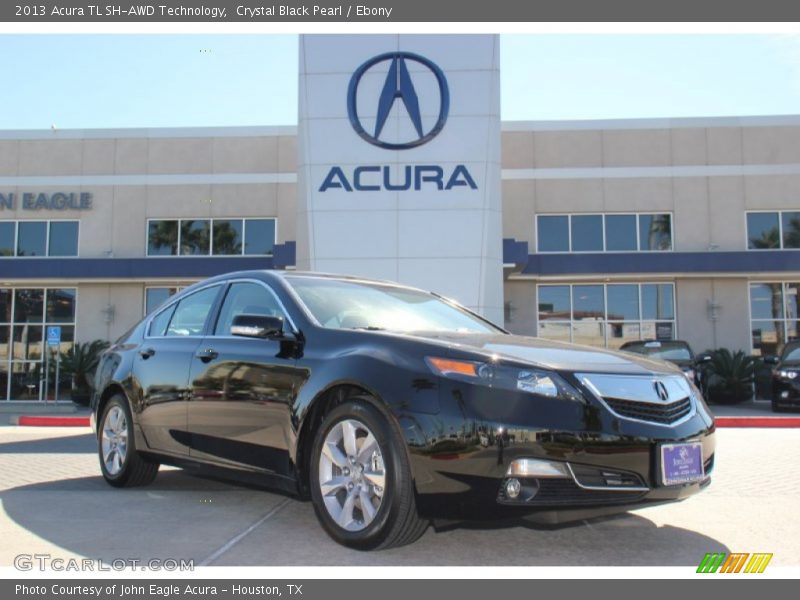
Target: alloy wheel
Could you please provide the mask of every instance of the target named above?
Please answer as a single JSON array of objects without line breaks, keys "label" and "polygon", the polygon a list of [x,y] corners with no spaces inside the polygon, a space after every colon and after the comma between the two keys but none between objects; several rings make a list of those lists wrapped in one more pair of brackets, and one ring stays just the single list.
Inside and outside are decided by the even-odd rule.
[{"label": "alloy wheel", "polygon": [[323,443],[319,460],[319,486],[326,510],[330,516],[338,526],[348,531],[355,532],[365,529],[374,519],[381,505],[384,496],[386,473],[381,449],[374,435],[366,425],[356,419],[347,419],[338,422],[330,429]]},{"label": "alloy wheel", "polygon": [[108,412],[103,424],[101,441],[103,462],[109,475],[115,476],[120,473],[124,465],[128,447],[128,427],[126,415],[120,406],[112,406]]}]

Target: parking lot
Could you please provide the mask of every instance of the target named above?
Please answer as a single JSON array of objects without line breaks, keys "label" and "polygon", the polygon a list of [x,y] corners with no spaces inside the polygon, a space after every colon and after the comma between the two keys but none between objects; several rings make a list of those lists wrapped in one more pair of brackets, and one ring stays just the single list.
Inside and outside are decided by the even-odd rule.
[{"label": "parking lot", "polygon": [[479,526],[461,525],[428,531],[415,545],[368,554],[347,550],[330,541],[318,525],[311,505],[282,495],[189,475],[177,469],[163,467],[155,484],[146,488],[119,490],[106,486],[99,473],[93,439],[88,429],[19,427],[0,427],[0,566],[12,565],[15,554],[50,553],[53,557],[146,560],[153,558],[194,559],[195,564],[246,566],[269,565],[634,565],[660,566],[697,565],[706,552],[774,552],[773,565],[800,565],[800,520],[795,517],[800,493],[800,429],[719,429],[715,476],[710,489],[681,503],[645,509],[624,515],[552,529],[538,528],[518,522]]}]

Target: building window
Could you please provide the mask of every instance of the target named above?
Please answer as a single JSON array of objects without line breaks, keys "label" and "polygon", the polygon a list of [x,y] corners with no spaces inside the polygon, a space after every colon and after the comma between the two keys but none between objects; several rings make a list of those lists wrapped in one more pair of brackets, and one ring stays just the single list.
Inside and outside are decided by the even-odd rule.
[{"label": "building window", "polygon": [[[75,338],[75,322],[77,293],[75,288],[2,288],[0,292],[0,400],[40,400],[46,397],[53,400],[55,369],[51,361],[55,356],[55,351],[46,349],[45,342],[47,326],[54,325],[61,326],[61,343],[58,348],[62,353],[71,347]],[[69,381],[60,381],[59,400],[69,396]],[[44,390],[45,364],[49,366],[48,389]]]},{"label": "building window", "polygon": [[675,332],[674,285],[670,283],[634,283],[630,284],[583,284],[537,285],[538,303],[538,336],[546,338],[599,347],[617,348],[627,341],[646,339],[674,340]]},{"label": "building window", "polygon": [[73,257],[78,255],[78,241],[79,221],[1,221],[0,226],[0,257]]},{"label": "building window", "polygon": [[754,250],[773,249],[800,249],[800,211],[773,211],[771,212],[746,212],[747,236],[748,249]]},{"label": "building window", "polygon": [[181,255],[208,255],[210,252],[210,224],[209,220],[182,220],[180,223],[180,241],[179,246]]},{"label": "building window", "polygon": [[243,221],[240,219],[215,219],[212,224],[213,238],[214,255],[241,255],[243,247]]},{"label": "building window", "polygon": [[669,251],[673,249],[672,214],[586,214],[564,215],[537,215],[537,244],[538,252],[624,252],[647,251]]},{"label": "building window", "polygon": [[162,305],[171,297],[183,289],[183,287],[145,287],[145,299],[144,314],[147,315],[151,313]]},{"label": "building window", "polygon": [[750,284],[750,312],[753,354],[763,356],[779,354],[786,342],[798,340],[798,316],[800,305],[798,294],[800,287],[800,282],[761,282]]},{"label": "building window", "polygon": [[[191,219],[169,220],[149,220],[148,227],[147,252],[148,256],[232,256],[253,255],[272,256],[276,238],[276,218],[265,219]],[[0,248],[2,243],[0,236]]]}]

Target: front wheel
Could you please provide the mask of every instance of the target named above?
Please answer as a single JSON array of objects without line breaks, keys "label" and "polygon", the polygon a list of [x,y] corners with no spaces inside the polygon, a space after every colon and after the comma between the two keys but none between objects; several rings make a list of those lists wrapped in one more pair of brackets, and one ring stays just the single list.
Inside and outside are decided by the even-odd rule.
[{"label": "front wheel", "polygon": [[364,399],[354,399],[335,408],[324,419],[314,444],[311,460],[310,486],[314,508],[320,522],[331,537],[339,543],[359,550],[382,549],[408,544],[419,538],[424,532],[428,523],[417,515],[413,484],[404,441],[399,433],[378,409]]},{"label": "front wheel", "polygon": [[104,409],[98,430],[98,449],[101,468],[104,479],[113,487],[130,487],[148,485],[155,479],[159,467],[158,463],[148,461],[136,451],[131,415],[127,400],[122,395],[115,395],[108,402]]}]

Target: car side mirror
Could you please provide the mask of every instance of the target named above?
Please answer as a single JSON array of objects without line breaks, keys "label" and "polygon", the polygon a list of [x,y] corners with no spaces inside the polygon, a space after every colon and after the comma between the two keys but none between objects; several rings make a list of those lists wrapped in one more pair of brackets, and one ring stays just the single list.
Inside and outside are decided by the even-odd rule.
[{"label": "car side mirror", "polygon": [[706,363],[712,360],[712,355],[709,353],[705,353],[700,355],[696,357],[696,363],[700,364],[702,363]]},{"label": "car side mirror", "polygon": [[774,365],[778,364],[779,360],[778,356],[771,355],[769,356],[765,356],[762,361],[766,364]]},{"label": "car side mirror", "polygon": [[262,315],[242,314],[234,317],[230,330],[230,334],[236,336],[264,339],[271,339],[283,337],[283,320],[281,317]]}]

